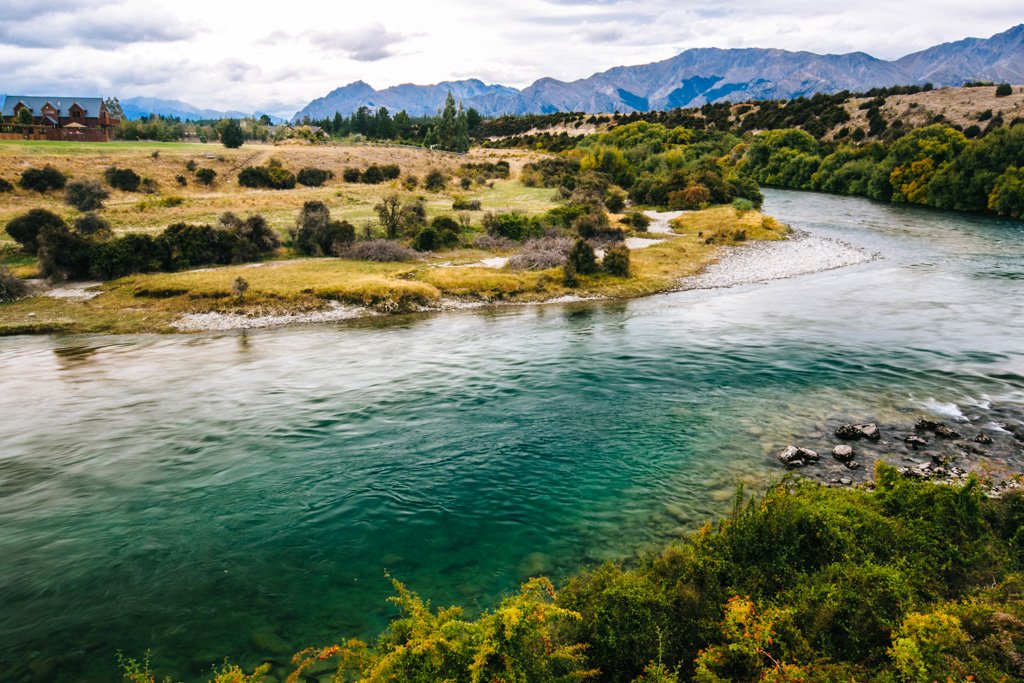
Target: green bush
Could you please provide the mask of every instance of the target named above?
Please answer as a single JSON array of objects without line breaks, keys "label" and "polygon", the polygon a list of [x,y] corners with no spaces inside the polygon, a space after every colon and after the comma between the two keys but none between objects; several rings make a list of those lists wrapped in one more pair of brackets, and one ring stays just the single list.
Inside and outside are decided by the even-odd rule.
[{"label": "green bush", "polygon": [[113,279],[136,273],[152,272],[161,270],[167,257],[165,243],[150,235],[141,233],[128,233],[118,238],[94,244],[91,251],[91,274],[101,279]]},{"label": "green bush", "polygon": [[361,182],[365,184],[378,184],[382,183],[387,179],[381,167],[375,165],[371,165],[361,174]]},{"label": "green bush", "polygon": [[571,263],[575,272],[580,275],[587,275],[596,273],[598,269],[595,252],[592,246],[584,239],[580,238],[576,242],[568,254],[568,263]]},{"label": "green bush", "polygon": [[429,192],[440,192],[444,190],[447,184],[447,177],[441,170],[434,168],[430,169],[425,177],[424,186]]},{"label": "green bush", "polygon": [[305,201],[292,233],[293,244],[299,252],[311,255],[336,255],[351,245],[355,238],[355,227],[346,221],[331,221],[329,208],[322,201]]},{"label": "green bush", "polygon": [[7,193],[13,191],[13,185],[8,181],[6,179],[0,178],[0,193]]},{"label": "green bush", "polygon": [[357,183],[361,182],[362,174],[358,168],[345,168],[342,174],[343,180],[347,183]]},{"label": "green bush", "polygon": [[280,163],[272,159],[266,165],[258,167],[246,167],[239,173],[238,180],[240,185],[251,188],[263,188],[285,190],[295,188],[296,178],[293,173],[283,168]]},{"label": "green bush", "polygon": [[74,220],[74,228],[76,232],[84,236],[91,237],[109,237],[112,233],[110,223],[105,219],[94,213],[88,213]]},{"label": "green bush", "polygon": [[39,235],[45,229],[67,229],[66,223],[61,217],[45,209],[32,209],[26,213],[16,217],[7,223],[6,230],[10,237],[20,244],[26,253],[35,254],[39,246]]},{"label": "green bush", "polygon": [[521,213],[513,212],[496,214],[489,212],[483,217],[483,226],[487,233],[492,236],[505,238],[517,241],[522,241],[530,237],[538,235],[542,232],[538,224],[529,217]]},{"label": "green bush", "polygon": [[638,232],[646,232],[652,221],[653,220],[641,211],[632,211],[622,218],[622,223],[634,230]]},{"label": "green bush", "polygon": [[995,96],[998,97],[1005,97],[1011,95],[1013,91],[1012,86],[1008,83],[1001,83],[996,87]]},{"label": "green bush", "polygon": [[395,164],[389,164],[381,166],[381,171],[385,179],[390,180],[397,179],[401,174],[401,170],[399,166]]},{"label": "green bush", "polygon": [[455,219],[450,216],[443,215],[434,217],[430,222],[430,227],[436,232],[438,241],[437,243],[439,247],[450,247],[458,244],[461,230],[461,226]]},{"label": "green bush", "polygon": [[104,200],[108,198],[109,194],[98,182],[90,180],[81,180],[68,183],[65,190],[65,202],[82,212],[98,210],[102,208]]},{"label": "green bush", "polygon": [[326,182],[334,177],[334,174],[328,170],[311,167],[307,167],[300,170],[296,176],[298,183],[310,187],[320,187]]},{"label": "green bush", "polygon": [[453,200],[452,209],[456,211],[481,211],[481,202],[478,200],[470,200],[463,197],[457,197]]},{"label": "green bush", "polygon": [[618,245],[607,250],[602,262],[602,269],[609,274],[619,277],[628,277],[630,273],[630,253],[628,248],[624,245]]},{"label": "green bush", "polygon": [[122,169],[115,166],[111,166],[105,170],[104,175],[107,183],[113,188],[127,192],[134,192],[138,190],[143,179],[133,170],[128,168]]},{"label": "green bush", "polygon": [[90,273],[92,243],[88,238],[68,230],[66,226],[59,227],[46,227],[39,233],[39,248],[37,252],[40,272],[43,276],[56,280],[74,280],[87,278]]},{"label": "green bush", "polygon": [[213,184],[217,176],[217,172],[210,168],[203,167],[196,170],[195,173],[195,177],[198,182],[205,186],[209,186]]},{"label": "green bush", "polygon": [[40,169],[36,168],[25,169],[20,176],[19,185],[24,189],[36,191],[41,193],[64,188],[66,182],[66,178],[64,174],[49,164]]},{"label": "green bush", "polygon": [[428,226],[421,229],[415,236],[412,241],[411,245],[413,249],[423,252],[436,250],[440,245],[440,238],[437,231],[432,227]]}]

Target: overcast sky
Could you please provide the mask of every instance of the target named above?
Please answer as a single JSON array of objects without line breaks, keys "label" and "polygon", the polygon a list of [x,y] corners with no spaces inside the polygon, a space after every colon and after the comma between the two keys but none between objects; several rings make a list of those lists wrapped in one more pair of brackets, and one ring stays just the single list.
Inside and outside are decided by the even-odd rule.
[{"label": "overcast sky", "polygon": [[80,0],[4,0],[0,12],[0,93],[163,97],[183,100],[201,107],[268,112],[289,117],[310,100],[359,78],[379,89],[404,82],[427,83],[472,77],[522,88],[544,75],[571,81],[616,66],[660,61],[691,47],[767,47],[835,53],[861,51],[888,60],[936,44],[969,36],[987,37],[1024,21],[1021,0],[840,3],[818,0],[719,0],[702,4],[677,0],[311,0],[296,3],[223,0],[115,0],[99,3]]}]

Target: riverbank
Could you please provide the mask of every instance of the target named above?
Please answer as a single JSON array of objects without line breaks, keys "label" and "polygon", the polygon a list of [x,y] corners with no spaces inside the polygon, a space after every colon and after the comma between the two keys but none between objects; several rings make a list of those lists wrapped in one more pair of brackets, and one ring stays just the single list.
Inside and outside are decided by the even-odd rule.
[{"label": "riverbank", "polygon": [[[804,258],[811,270],[833,264],[835,245],[825,240],[808,252],[801,237],[786,241],[790,229],[772,218],[755,211],[739,212],[728,206],[680,214],[655,214],[655,239],[634,238],[629,277],[617,277],[603,272],[579,277],[578,287],[566,287],[560,267],[537,271],[514,271],[503,260],[514,254],[518,246],[499,251],[464,249],[433,253],[408,262],[370,262],[336,258],[293,259],[180,272],[137,275],[87,287],[72,284],[0,307],[0,335],[39,333],[157,333],[261,328],[295,324],[336,322],[386,314],[426,312],[484,306],[533,304],[600,299],[629,299],[686,288],[685,281],[717,260],[733,258],[732,246],[768,242],[786,244],[782,252],[766,252],[766,259],[786,259],[791,248],[815,254]],[[762,264],[757,275],[777,267],[780,277],[787,271],[779,264]],[[242,295],[234,293],[234,284],[240,277],[248,286]]]}]

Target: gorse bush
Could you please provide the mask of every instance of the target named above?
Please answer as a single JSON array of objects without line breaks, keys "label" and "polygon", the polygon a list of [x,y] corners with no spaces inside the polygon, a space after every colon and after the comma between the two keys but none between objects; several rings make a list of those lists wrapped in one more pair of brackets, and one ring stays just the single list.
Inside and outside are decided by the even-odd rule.
[{"label": "gorse bush", "polygon": [[95,213],[88,213],[74,220],[74,228],[76,232],[84,236],[93,237],[109,237],[112,233],[110,223]]},{"label": "gorse bush", "polygon": [[205,186],[209,186],[213,184],[217,176],[217,172],[210,168],[203,167],[195,170],[195,177],[196,181]]},{"label": "gorse bush", "polygon": [[538,236],[543,233],[543,228],[538,221],[524,214],[515,212],[501,213],[488,212],[484,215],[482,223],[485,230],[490,236],[501,237],[515,241],[522,241],[530,237]]},{"label": "gorse bush", "polygon": [[447,177],[444,172],[436,168],[432,168],[427,173],[424,180],[424,187],[431,192],[440,192],[444,190],[447,184]]},{"label": "gorse bush", "polygon": [[20,244],[26,253],[35,254],[39,246],[39,236],[42,231],[49,228],[56,229],[67,229],[66,224],[62,218],[50,211],[43,209],[32,209],[26,213],[16,217],[7,223],[6,230],[10,237]]},{"label": "gorse bush", "polygon": [[68,183],[65,190],[65,199],[67,203],[80,211],[93,211],[102,208],[104,202],[110,195],[98,182],[90,180],[81,180]]},{"label": "gorse bush", "polygon": [[334,174],[329,170],[310,167],[302,168],[295,176],[299,184],[310,187],[317,187],[321,186],[326,182],[334,177]]},{"label": "gorse bush", "polygon": [[593,248],[586,240],[581,238],[576,241],[570,250],[567,256],[567,260],[572,266],[575,273],[579,275],[587,275],[596,273],[598,269],[595,252]]},{"label": "gorse bush", "polygon": [[602,269],[609,274],[620,277],[628,277],[630,273],[630,253],[628,248],[624,244],[608,248],[602,261]]},{"label": "gorse bush", "polygon": [[22,172],[19,181],[19,185],[24,189],[36,191],[42,193],[52,190],[56,190],[64,188],[66,181],[66,176],[61,172],[49,164],[40,169],[34,168],[27,169]]},{"label": "gorse bush", "polygon": [[239,184],[245,187],[254,188],[262,188],[282,190],[294,189],[296,182],[295,174],[282,167],[281,163],[275,159],[271,159],[264,166],[243,168],[238,175]]},{"label": "gorse bush", "polygon": [[138,191],[143,180],[134,170],[126,168],[122,169],[115,166],[111,166],[105,170],[104,175],[105,180],[112,188],[128,192],[133,192]]}]

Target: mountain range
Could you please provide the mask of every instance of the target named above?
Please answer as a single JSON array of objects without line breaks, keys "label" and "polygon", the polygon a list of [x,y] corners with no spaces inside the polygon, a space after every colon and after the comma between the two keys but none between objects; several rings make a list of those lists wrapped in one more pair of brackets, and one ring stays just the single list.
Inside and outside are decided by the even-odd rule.
[{"label": "mountain range", "polygon": [[546,77],[521,90],[501,85],[489,85],[475,79],[443,82],[433,85],[404,84],[378,91],[359,80],[312,101],[294,115],[293,120],[328,118],[339,112],[345,116],[363,106],[373,109],[386,106],[392,113],[403,110],[414,116],[433,115],[442,107],[449,90],[466,108],[473,107],[485,116],[580,111],[590,113],[635,112],[697,106],[713,102],[796,98],[821,92],[864,91],[875,87],[932,83],[937,87],[962,85],[970,81],[1024,83],[1024,23],[987,39],[971,38],[938,45],[890,62],[859,52],[838,55],[757,48],[728,49],[706,48],[689,49],[669,59],[645,65],[616,67],[570,83]]},{"label": "mountain range", "polygon": [[[133,97],[121,101],[122,108],[127,119],[132,120],[148,118],[152,112],[164,116],[173,116],[185,121],[206,120],[228,118],[242,118],[253,114],[235,111],[223,111],[200,108],[182,101],[147,97]],[[281,123],[286,119],[269,115],[273,123]],[[255,113],[257,118],[261,113]]]}]

